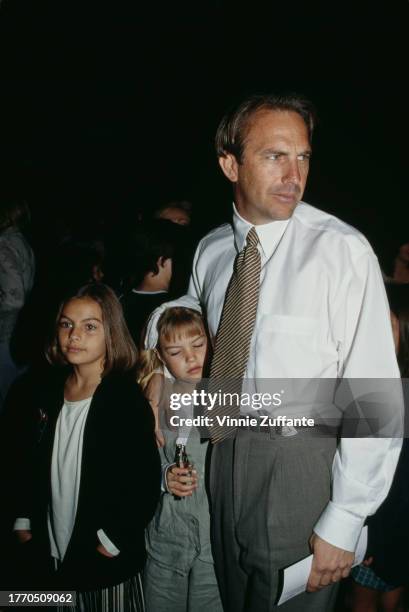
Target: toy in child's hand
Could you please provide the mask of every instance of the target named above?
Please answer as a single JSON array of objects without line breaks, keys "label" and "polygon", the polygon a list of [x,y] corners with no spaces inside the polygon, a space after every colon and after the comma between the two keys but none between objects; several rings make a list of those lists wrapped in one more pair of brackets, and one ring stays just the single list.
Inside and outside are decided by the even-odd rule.
[{"label": "toy in child's hand", "polygon": [[185,468],[180,468],[175,464],[169,468],[166,474],[166,482],[168,490],[176,497],[181,498],[191,496],[198,486],[198,481],[197,472],[191,464]]}]

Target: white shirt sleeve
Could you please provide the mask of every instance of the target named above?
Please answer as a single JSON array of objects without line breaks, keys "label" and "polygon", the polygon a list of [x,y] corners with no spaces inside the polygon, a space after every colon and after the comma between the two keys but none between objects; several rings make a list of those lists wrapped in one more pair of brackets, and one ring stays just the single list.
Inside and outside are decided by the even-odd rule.
[{"label": "white shirt sleeve", "polygon": [[114,556],[115,556],[119,555],[120,551],[112,542],[101,528],[97,532],[97,536],[100,542],[108,552]]},{"label": "white shirt sleeve", "polygon": [[30,530],[31,528],[31,523],[30,519],[26,518],[17,518],[14,524],[13,529],[14,531],[19,530]]},{"label": "white shirt sleeve", "polygon": [[397,379],[386,406],[389,437],[377,438],[341,438],[333,462],[333,492],[331,500],[313,529],[321,538],[342,549],[354,551],[366,517],[376,511],[388,493],[401,449],[403,425],[403,401],[390,323],[389,310],[379,266],[374,255],[369,252],[361,256],[357,262],[352,276],[339,293],[334,316],[334,331],[339,342],[341,376],[353,383],[353,379],[383,379],[390,382]]}]

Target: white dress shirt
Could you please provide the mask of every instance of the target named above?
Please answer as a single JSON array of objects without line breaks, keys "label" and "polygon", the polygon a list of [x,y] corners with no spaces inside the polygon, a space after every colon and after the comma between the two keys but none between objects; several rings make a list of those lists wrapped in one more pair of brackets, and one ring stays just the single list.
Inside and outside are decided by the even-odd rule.
[{"label": "white dress shirt", "polygon": [[[262,266],[258,307],[245,378],[255,386],[261,379],[395,379],[400,377],[395,355],[387,300],[377,259],[365,237],[356,230],[333,216],[300,201],[289,220],[255,226],[259,239]],[[332,498],[313,530],[326,541],[346,550],[354,550],[366,516],[374,513],[388,492],[401,448],[401,440],[398,435],[394,438],[342,438],[334,459]],[[234,207],[233,226],[225,224],[209,233],[200,243],[195,256],[189,293],[200,301],[207,316],[210,334],[215,338],[235,257],[244,247],[247,234],[252,226],[238,214]],[[402,405],[399,397],[394,406],[397,432],[402,424]]]}]

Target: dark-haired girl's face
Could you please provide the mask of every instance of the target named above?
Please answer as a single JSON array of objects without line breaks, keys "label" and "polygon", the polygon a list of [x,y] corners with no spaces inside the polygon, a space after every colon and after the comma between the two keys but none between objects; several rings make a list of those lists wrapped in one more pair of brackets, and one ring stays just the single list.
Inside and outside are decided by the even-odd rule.
[{"label": "dark-haired girl's face", "polygon": [[58,324],[58,339],[60,350],[67,362],[74,366],[81,367],[86,366],[95,367],[97,372],[102,372],[106,351],[106,341],[101,308],[99,304],[93,300],[85,297],[73,299],[66,303],[62,311]]}]

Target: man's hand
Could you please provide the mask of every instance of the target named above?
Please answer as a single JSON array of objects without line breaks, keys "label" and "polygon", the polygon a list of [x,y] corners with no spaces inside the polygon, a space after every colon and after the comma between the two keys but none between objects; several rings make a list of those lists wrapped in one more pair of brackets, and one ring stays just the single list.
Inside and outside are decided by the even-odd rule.
[{"label": "man's hand", "polygon": [[197,487],[197,473],[194,469],[190,471],[186,468],[179,468],[174,465],[167,470],[166,477],[166,482],[168,490],[175,496],[182,497],[191,496]]},{"label": "man's hand", "polygon": [[17,539],[20,544],[24,544],[32,539],[32,534],[30,530],[20,529],[19,530],[15,530],[15,532]]},{"label": "man's hand", "polygon": [[327,542],[314,533],[310,539],[310,546],[313,553],[313,559],[312,566],[306,590],[310,592],[315,592],[328,585],[347,577],[354,561],[354,552],[347,551],[339,548]]}]

